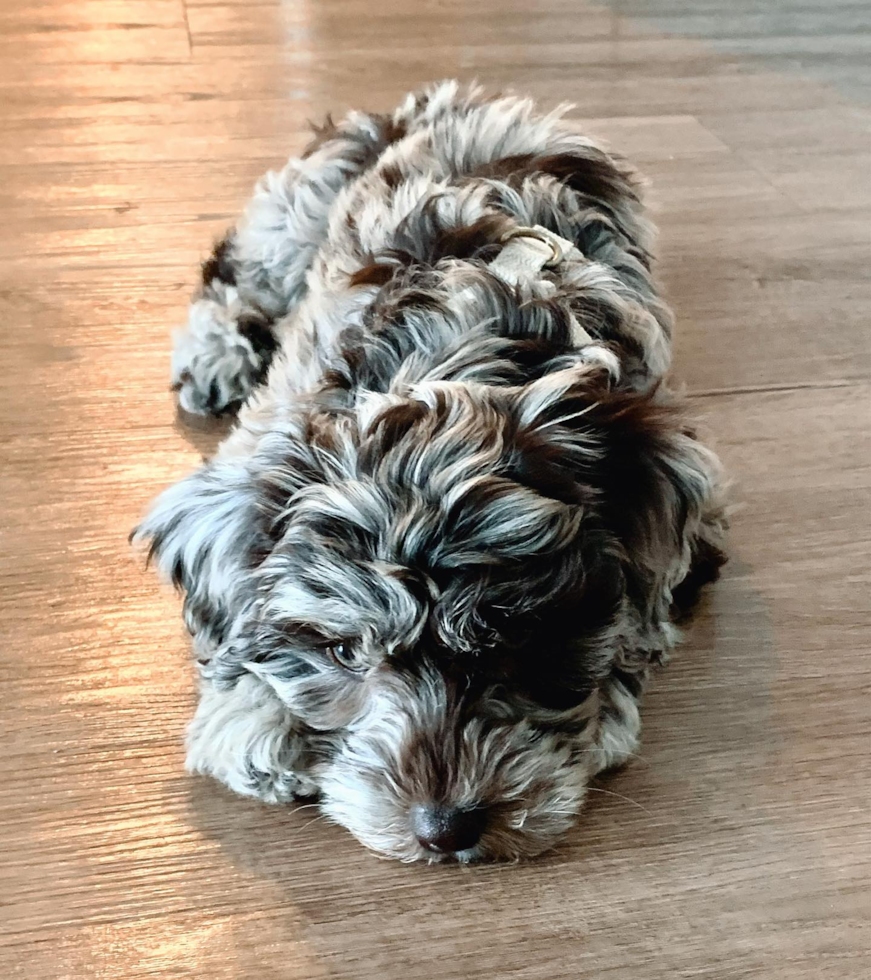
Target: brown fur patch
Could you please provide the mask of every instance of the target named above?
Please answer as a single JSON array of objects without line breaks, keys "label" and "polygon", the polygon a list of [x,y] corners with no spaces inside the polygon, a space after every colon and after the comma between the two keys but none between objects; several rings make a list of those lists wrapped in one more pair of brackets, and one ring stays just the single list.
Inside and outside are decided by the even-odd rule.
[{"label": "brown fur patch", "polygon": [[265,316],[252,312],[246,312],[239,317],[237,327],[239,334],[248,340],[255,351],[268,361],[278,347],[278,343],[273,333],[270,320]]},{"label": "brown fur patch", "polygon": [[443,258],[467,259],[477,257],[481,251],[490,246],[498,247],[504,234],[513,227],[512,221],[504,215],[498,214],[484,215],[470,225],[441,229],[437,235],[431,247],[432,260],[436,261]]},{"label": "brown fur patch", "polygon": [[394,164],[389,164],[384,166],[380,169],[379,174],[385,185],[391,191],[395,190],[404,180],[404,176],[398,165]]},{"label": "brown fur patch", "polygon": [[392,278],[396,271],[397,266],[372,261],[372,262],[353,273],[349,280],[351,286],[383,286]]},{"label": "brown fur patch", "polygon": [[208,286],[214,279],[229,285],[236,285],[236,269],[231,257],[232,245],[232,233],[228,233],[224,238],[215,245],[212,254],[202,265],[202,281],[204,286]]},{"label": "brown fur patch", "polygon": [[373,442],[367,447],[367,451],[361,454],[361,459],[365,461],[371,458],[374,465],[380,460],[407,435],[410,430],[430,413],[428,407],[419,401],[410,401],[390,407],[380,414],[374,424]]},{"label": "brown fur patch", "polygon": [[721,568],[728,560],[726,555],[718,548],[702,540],[698,540],[694,545],[689,572],[685,578],[674,589],[672,595],[672,613],[678,621],[688,616],[698,601],[702,588],[706,585],[715,581],[719,578]]},{"label": "brown fur patch", "polygon": [[375,115],[371,117],[378,122],[381,130],[381,139],[385,145],[389,145],[403,139],[407,134],[407,126],[404,122],[395,123],[390,116],[382,115]]},{"label": "brown fur patch", "polygon": [[404,123],[395,123],[389,115],[370,114],[369,118],[378,128],[378,138],[372,141],[368,133],[335,123],[331,115],[327,114],[323,123],[319,126],[315,123],[310,124],[314,135],[303,151],[302,158],[308,158],[331,140],[340,138],[357,143],[375,158],[387,146],[403,138],[408,131]]},{"label": "brown fur patch", "polygon": [[313,137],[303,150],[301,155],[304,159],[309,157],[328,141],[337,137],[339,133],[338,127],[334,121],[331,114],[326,114],[323,124],[319,125],[313,123],[309,123],[313,132]]},{"label": "brown fur patch", "polygon": [[597,149],[590,149],[587,155],[568,153],[545,155],[523,154],[510,156],[489,162],[472,171],[470,177],[502,180],[514,185],[536,174],[549,175],[581,194],[610,203],[625,197],[638,200],[632,171],[619,160]]}]

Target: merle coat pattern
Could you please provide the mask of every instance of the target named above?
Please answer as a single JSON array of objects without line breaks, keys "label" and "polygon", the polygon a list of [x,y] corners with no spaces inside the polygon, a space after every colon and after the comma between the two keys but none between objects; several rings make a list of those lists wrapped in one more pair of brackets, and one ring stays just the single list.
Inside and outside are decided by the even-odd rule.
[{"label": "merle coat pattern", "polygon": [[[262,179],[241,223],[214,249],[173,356],[173,378],[182,408],[193,413],[239,412],[237,425],[210,462],[163,494],[135,533],[185,595],[184,611],[201,673],[201,700],[188,736],[189,767],[267,802],[317,795],[324,812],[377,852],[406,861],[529,857],[553,845],[573,824],[593,775],[632,756],[639,736],[638,702],[652,665],[662,661],[676,641],[675,607],[720,564],[724,523],[716,458],[697,439],[663,380],[669,365],[672,318],[651,277],[653,235],[633,172],[623,160],[519,98],[482,99],[480,91],[445,82],[404,101],[390,117],[356,112],[320,131],[303,156]],[[518,226],[544,226],[577,246],[559,265],[511,286],[490,269],[506,234]],[[438,824],[445,814],[465,815],[462,832]]]}]

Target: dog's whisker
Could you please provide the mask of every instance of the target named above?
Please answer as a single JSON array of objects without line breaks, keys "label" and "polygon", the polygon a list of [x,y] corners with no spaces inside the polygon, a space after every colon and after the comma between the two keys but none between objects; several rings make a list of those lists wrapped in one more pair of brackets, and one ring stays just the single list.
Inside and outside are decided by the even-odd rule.
[{"label": "dog's whisker", "polygon": [[617,793],[613,791],[602,789],[597,787],[587,786],[587,792],[594,792],[614,797],[623,801],[627,802],[653,816],[652,811],[639,802],[622,794]]},{"label": "dog's whisker", "polygon": [[295,828],[293,832],[288,835],[286,839],[293,839],[299,836],[312,826],[318,822],[325,821],[329,819],[326,814],[321,814],[305,822],[301,827]]},{"label": "dog's whisker", "polygon": [[291,813],[296,814],[308,809],[320,807],[320,803],[312,803],[296,806],[291,810]]},{"label": "dog's whisker", "polygon": [[[620,755],[626,759],[632,759],[643,764],[642,768],[649,769],[650,763],[647,758],[638,753],[632,752],[628,750],[623,750]],[[602,750],[595,748],[586,748],[576,753],[579,755],[587,755],[600,756]]]}]

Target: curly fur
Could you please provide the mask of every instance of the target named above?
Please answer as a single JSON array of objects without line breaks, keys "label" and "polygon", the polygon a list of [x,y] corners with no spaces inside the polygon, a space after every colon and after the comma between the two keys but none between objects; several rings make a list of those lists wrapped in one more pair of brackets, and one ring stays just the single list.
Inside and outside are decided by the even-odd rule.
[{"label": "curly fur", "polygon": [[[162,495],[134,535],[149,542],[160,569],[185,592],[185,613],[202,675],[201,701],[189,733],[189,767],[272,803],[318,794],[326,813],[379,853],[409,861],[529,857],[553,845],[570,828],[594,774],[626,760],[638,746],[638,699],[650,671],[675,644],[675,602],[721,563],[722,511],[717,460],[697,440],[663,381],[669,362],[672,321],[651,277],[652,230],[643,213],[637,180],[625,162],[520,98],[482,99],[480,91],[445,82],[405,101],[390,117],[357,113],[320,131],[304,155],[261,182],[243,221],[214,250],[173,356],[173,379],[186,410],[215,414],[241,407],[236,427],[210,462]],[[542,225],[578,246],[562,264],[516,284],[506,283],[490,268],[506,233],[518,225]],[[480,840],[449,855],[422,847],[410,823],[412,808],[431,804],[487,812]]]}]

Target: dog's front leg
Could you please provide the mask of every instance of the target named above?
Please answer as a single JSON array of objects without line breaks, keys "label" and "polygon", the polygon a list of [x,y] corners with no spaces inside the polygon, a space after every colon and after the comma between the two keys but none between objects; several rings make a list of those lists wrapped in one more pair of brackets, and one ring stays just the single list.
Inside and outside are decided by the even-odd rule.
[{"label": "dog's front leg", "polygon": [[202,681],[201,698],[187,737],[187,767],[189,771],[212,776],[240,794],[275,803],[317,795],[318,786],[306,772],[308,760],[304,731],[287,707],[262,680],[250,674],[242,677],[230,688],[218,688],[208,678]]},{"label": "dog's front leg", "polygon": [[641,722],[638,704],[646,682],[647,669],[636,673],[615,668],[599,689],[599,715],[597,732],[592,751],[594,772],[600,772],[621,766],[636,754],[640,741]]}]

